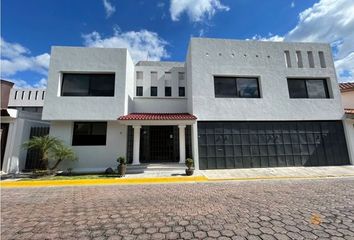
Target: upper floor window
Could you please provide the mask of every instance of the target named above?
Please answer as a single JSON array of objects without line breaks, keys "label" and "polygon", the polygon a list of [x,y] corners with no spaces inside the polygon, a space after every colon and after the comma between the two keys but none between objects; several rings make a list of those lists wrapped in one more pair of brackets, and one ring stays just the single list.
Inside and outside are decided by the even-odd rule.
[{"label": "upper floor window", "polygon": [[136,96],[143,96],[143,87],[141,86],[137,86],[136,91]]},{"label": "upper floor window", "polygon": [[329,98],[329,94],[327,85],[327,81],[324,79],[293,79],[293,78],[287,80],[288,84],[289,94],[290,98]]},{"label": "upper floor window", "polygon": [[150,90],[151,92],[150,91],[150,96],[157,96],[158,95],[157,92],[157,87],[156,86],[152,86]]},{"label": "upper floor window", "polygon": [[178,72],[178,80],[184,80],[185,78],[185,73],[183,72]]},{"label": "upper floor window", "polygon": [[214,77],[214,85],[215,97],[218,98],[260,98],[258,79],[257,78],[243,77]]},{"label": "upper floor window", "polygon": [[62,79],[62,83],[61,96],[114,96],[115,77],[115,73],[93,74],[69,73],[64,73]]},{"label": "upper floor window", "polygon": [[74,146],[102,145],[106,145],[107,123],[105,122],[75,122],[74,125],[72,144]]},{"label": "upper floor window", "polygon": [[143,72],[141,71],[137,71],[136,74],[136,79],[139,80],[143,80]]}]

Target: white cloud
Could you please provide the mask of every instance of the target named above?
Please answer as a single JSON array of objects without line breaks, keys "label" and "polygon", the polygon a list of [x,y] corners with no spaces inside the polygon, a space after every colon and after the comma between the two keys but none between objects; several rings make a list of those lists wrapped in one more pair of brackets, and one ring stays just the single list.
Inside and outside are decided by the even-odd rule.
[{"label": "white cloud", "polygon": [[[299,14],[299,23],[283,37],[275,35],[271,37],[286,41],[311,42],[323,42],[330,43],[334,51],[335,64],[337,68],[337,73],[340,81],[344,81],[349,79],[353,82],[354,78],[354,59],[353,55],[354,49],[354,0],[321,0]],[[344,72],[352,76],[340,77]],[[270,38],[265,38],[259,37],[258,40],[270,40]]]},{"label": "white cloud", "polygon": [[170,7],[170,12],[172,21],[178,21],[180,16],[185,12],[186,12],[192,22],[202,22],[205,18],[210,19],[218,11],[229,11],[230,9],[229,7],[224,5],[218,0],[171,0]]},{"label": "white cloud", "polygon": [[294,8],[295,6],[295,2],[293,0],[291,3],[291,8]]},{"label": "white cloud", "polygon": [[158,61],[162,58],[167,58],[169,56],[165,48],[168,43],[161,38],[160,38],[157,33],[145,30],[135,31],[122,32],[116,29],[115,29],[113,35],[105,38],[95,31],[89,34],[83,35],[84,41],[84,45],[90,47],[120,48],[127,48],[132,56],[134,62],[142,60]]},{"label": "white cloud", "polygon": [[105,9],[107,19],[108,18],[116,11],[115,5],[114,7],[111,2],[108,1],[110,0],[103,0],[103,4]]},{"label": "white cloud", "polygon": [[12,76],[19,72],[26,71],[31,71],[39,73],[44,75],[48,73],[47,72],[49,65],[50,56],[47,52],[36,56],[30,56],[30,51],[23,46],[17,43],[12,43],[6,42],[2,37],[1,40],[1,76],[6,77]]}]

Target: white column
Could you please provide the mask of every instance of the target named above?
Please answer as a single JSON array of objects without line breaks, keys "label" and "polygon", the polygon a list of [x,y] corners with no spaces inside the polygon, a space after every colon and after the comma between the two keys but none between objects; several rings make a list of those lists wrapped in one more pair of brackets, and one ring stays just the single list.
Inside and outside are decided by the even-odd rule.
[{"label": "white column", "polygon": [[135,165],[141,164],[139,159],[140,155],[140,132],[141,126],[133,126],[134,131],[134,135],[133,140],[134,140],[133,147],[133,160],[132,164]]},{"label": "white column", "polygon": [[184,125],[180,125],[178,126],[179,128],[179,149],[180,159],[179,163],[185,163],[186,150],[185,147],[185,130],[186,126]]}]

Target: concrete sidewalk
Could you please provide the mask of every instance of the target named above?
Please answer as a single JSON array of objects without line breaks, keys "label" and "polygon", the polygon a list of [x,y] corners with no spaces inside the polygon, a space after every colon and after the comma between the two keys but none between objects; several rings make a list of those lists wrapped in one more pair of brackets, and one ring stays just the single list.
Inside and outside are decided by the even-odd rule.
[{"label": "concrete sidewalk", "polygon": [[308,178],[329,177],[333,177],[354,176],[354,165],[349,165],[347,166],[340,166],[318,167],[292,167],[270,168],[237,169],[215,170],[203,170],[199,172],[210,180],[222,180],[263,179],[290,178]]}]

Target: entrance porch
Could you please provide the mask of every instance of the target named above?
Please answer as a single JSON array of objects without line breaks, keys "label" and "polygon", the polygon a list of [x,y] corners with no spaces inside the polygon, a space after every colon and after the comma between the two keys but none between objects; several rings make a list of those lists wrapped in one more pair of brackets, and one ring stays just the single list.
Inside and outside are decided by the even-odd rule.
[{"label": "entrance porch", "polygon": [[122,124],[127,125],[128,129],[127,140],[127,157],[128,163],[135,165],[157,163],[178,163],[183,164],[186,158],[192,157],[192,126],[196,121],[196,117],[190,114],[184,113],[165,113],[161,114],[151,113],[132,113],[127,115],[123,116],[118,119]]}]

